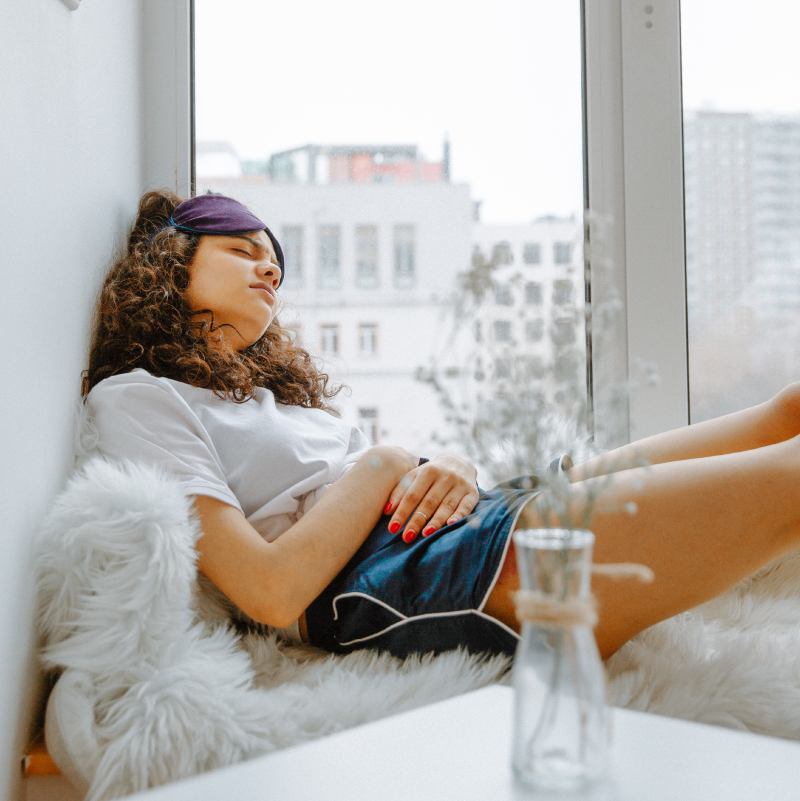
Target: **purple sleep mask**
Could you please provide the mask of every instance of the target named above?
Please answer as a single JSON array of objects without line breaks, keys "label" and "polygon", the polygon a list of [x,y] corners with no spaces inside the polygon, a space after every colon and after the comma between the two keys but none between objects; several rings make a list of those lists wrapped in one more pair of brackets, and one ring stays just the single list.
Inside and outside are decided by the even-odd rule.
[{"label": "purple sleep mask", "polygon": [[204,194],[189,199],[179,204],[171,214],[170,225],[179,229],[201,234],[216,235],[244,234],[264,230],[273,244],[281,271],[280,286],[285,274],[283,253],[279,243],[267,226],[244,206],[236,200],[226,196],[214,194]]}]

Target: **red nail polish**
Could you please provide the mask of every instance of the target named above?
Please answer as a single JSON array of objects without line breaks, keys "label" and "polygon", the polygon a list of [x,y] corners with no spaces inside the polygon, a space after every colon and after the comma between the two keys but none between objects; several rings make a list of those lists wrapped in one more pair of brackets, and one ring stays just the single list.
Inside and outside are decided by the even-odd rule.
[{"label": "red nail polish", "polygon": [[449,519],[448,518],[447,525],[451,525],[457,522],[458,518],[454,516]]},{"label": "red nail polish", "polygon": [[390,500],[386,505],[384,511],[384,515],[386,515],[390,514],[392,507],[392,503]]},{"label": "red nail polish", "polygon": [[388,530],[390,534],[395,534],[399,531],[400,527],[400,523],[396,521],[394,521],[388,526]]},{"label": "red nail polish", "polygon": [[424,529],[422,533],[424,537],[426,537],[435,532],[435,530],[436,530],[434,526],[430,525]]},{"label": "red nail polish", "polygon": [[403,535],[403,541],[407,543],[411,543],[414,539],[417,533],[411,530],[407,530]]}]

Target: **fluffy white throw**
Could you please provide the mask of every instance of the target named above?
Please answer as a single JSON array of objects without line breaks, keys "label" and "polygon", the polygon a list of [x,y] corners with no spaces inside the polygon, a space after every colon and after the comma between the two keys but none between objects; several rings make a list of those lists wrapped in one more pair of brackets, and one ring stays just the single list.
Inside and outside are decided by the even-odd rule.
[{"label": "fluffy white throw", "polygon": [[[501,657],[488,660],[458,652],[404,662],[368,651],[337,658],[310,648],[290,647],[265,634],[240,636],[228,623],[237,611],[207,582],[198,582],[194,546],[199,530],[178,483],[148,467],[112,464],[96,457],[74,476],[47,520],[40,542],[38,566],[39,614],[46,666],[65,670],[59,682],[62,734],[77,773],[72,778],[89,786],[88,801],[114,798],[301,742],[502,680],[509,662]],[[655,626],[624,647],[608,663],[611,702],[631,708],[800,739],[800,560],[793,555],[709,604]]]}]

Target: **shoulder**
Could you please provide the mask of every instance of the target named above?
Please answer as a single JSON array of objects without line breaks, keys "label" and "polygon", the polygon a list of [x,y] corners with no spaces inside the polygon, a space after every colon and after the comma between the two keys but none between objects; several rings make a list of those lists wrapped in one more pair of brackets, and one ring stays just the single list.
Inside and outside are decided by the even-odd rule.
[{"label": "shoulder", "polygon": [[[137,369],[128,373],[112,376],[101,381],[91,390],[86,399],[86,408],[90,415],[100,424],[107,423],[118,425],[126,418],[146,420],[152,423],[153,419],[191,416],[189,407],[183,396],[180,382],[165,378],[154,376],[142,369]],[[194,389],[188,385],[184,385],[188,391]]]}]

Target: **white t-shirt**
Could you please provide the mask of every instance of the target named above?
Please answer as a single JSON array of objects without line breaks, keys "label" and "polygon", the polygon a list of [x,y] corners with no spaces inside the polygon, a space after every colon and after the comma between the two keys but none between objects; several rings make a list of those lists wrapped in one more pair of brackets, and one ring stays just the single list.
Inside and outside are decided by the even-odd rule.
[{"label": "white t-shirt", "polygon": [[343,475],[370,446],[361,430],[322,410],[279,404],[268,389],[257,388],[255,397],[241,404],[219,398],[211,391],[166,378],[153,376],[141,368],[132,372],[107,378],[93,388],[87,398],[88,421],[96,430],[99,451],[112,458],[139,461],[163,467],[179,479],[188,494],[210,496],[238,508],[267,541],[273,541],[299,519],[334,481]]}]

